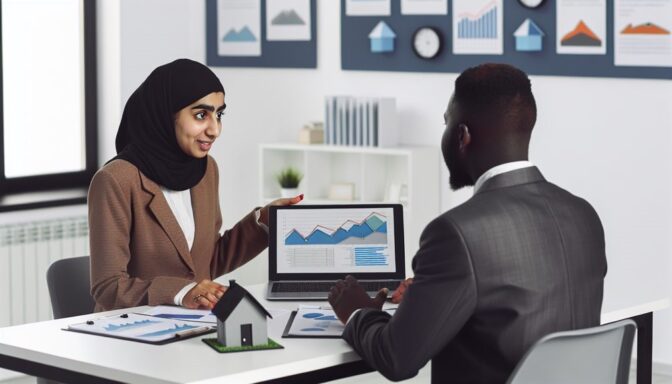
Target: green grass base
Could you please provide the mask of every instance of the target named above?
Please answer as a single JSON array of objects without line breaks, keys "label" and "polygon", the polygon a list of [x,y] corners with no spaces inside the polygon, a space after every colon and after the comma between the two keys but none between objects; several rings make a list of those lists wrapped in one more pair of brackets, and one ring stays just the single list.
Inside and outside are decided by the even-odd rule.
[{"label": "green grass base", "polygon": [[268,343],[263,345],[249,346],[232,346],[228,347],[223,345],[217,341],[217,338],[207,338],[201,340],[215,350],[220,353],[230,353],[252,351],[261,350],[280,349],[285,348],[270,338],[268,338]]}]

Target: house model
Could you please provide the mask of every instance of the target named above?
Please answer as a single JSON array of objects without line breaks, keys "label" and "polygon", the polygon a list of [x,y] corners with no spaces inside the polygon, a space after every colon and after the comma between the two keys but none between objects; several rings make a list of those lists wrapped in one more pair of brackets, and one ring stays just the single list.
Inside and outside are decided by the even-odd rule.
[{"label": "house model", "polygon": [[272,317],[268,311],[246,290],[235,282],[235,280],[230,280],[230,284],[228,289],[212,310],[213,314],[217,317],[217,338],[219,343],[227,347],[242,346],[251,346],[264,345],[268,344],[267,327],[267,317]]},{"label": "house model", "polygon": [[516,41],[516,51],[525,51],[529,52],[536,51],[541,51],[543,47],[542,40],[545,35],[541,28],[528,18],[521,24],[514,34]]},{"label": "house model", "polygon": [[380,21],[369,34],[370,44],[370,49],[372,53],[394,52],[394,42],[396,35],[392,29],[383,21]]}]

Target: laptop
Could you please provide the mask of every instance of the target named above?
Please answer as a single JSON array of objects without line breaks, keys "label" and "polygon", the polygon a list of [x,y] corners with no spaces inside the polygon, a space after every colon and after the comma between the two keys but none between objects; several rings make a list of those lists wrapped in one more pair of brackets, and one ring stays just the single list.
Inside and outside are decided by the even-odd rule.
[{"label": "laptop", "polygon": [[357,204],[353,205],[319,205],[271,206],[269,213],[269,280],[267,292],[267,300],[326,300],[330,289],[338,279],[342,279],[349,274],[353,275],[372,297],[383,287],[388,288],[391,294],[405,277],[404,237],[403,230],[403,207],[399,204]]}]

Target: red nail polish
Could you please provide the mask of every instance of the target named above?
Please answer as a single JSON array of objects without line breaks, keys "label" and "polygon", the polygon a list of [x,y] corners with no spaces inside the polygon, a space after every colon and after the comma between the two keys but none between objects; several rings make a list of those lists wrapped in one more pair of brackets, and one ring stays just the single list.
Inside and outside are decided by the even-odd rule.
[{"label": "red nail polish", "polygon": [[303,200],[304,196],[304,194],[300,194],[300,199]]}]

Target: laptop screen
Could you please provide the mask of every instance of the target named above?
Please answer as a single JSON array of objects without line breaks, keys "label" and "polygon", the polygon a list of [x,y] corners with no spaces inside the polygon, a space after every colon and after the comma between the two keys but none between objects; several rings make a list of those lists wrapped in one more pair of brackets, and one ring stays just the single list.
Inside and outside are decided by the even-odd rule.
[{"label": "laptop screen", "polygon": [[303,205],[290,207],[278,207],[271,210],[271,249],[270,256],[272,260],[269,272],[287,276],[291,275],[304,277],[308,275],[325,276],[332,274],[342,276],[349,274],[361,277],[369,277],[392,278],[401,272],[403,278],[403,231],[401,215],[401,206],[390,204],[382,205],[342,205],[320,206]]}]

